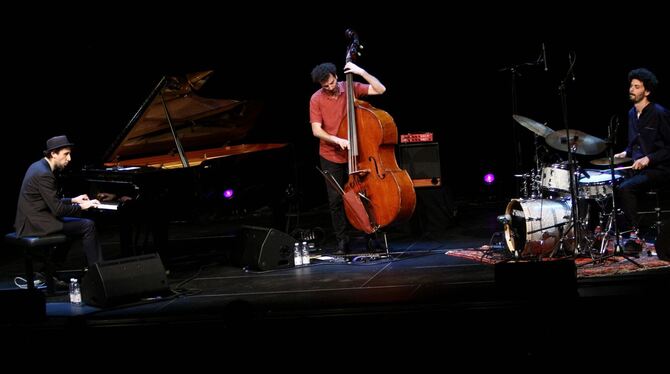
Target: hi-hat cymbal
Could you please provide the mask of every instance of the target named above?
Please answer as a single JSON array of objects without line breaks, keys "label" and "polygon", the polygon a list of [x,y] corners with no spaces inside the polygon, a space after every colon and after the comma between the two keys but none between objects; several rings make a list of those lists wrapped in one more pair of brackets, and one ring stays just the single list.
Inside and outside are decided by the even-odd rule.
[{"label": "hi-hat cymbal", "polygon": [[513,115],[514,120],[534,133],[540,136],[545,137],[550,134],[554,132],[552,129],[538,122],[526,117],[518,115]]},{"label": "hi-hat cymbal", "polygon": [[[601,158],[595,159],[590,161],[591,164],[601,166],[609,166],[610,164],[610,159],[607,157],[603,157],[605,158]],[[613,158],[613,164],[616,165],[628,162],[632,160],[632,158],[626,157],[622,158]]]},{"label": "hi-hat cymbal", "polygon": [[[605,141],[597,137],[590,135],[578,130],[569,129],[570,139],[570,144],[574,153],[584,155],[595,155],[600,153],[605,150],[607,146]],[[546,143],[553,148],[563,151],[568,151],[568,139],[566,135],[567,130],[557,130],[545,137]]]}]

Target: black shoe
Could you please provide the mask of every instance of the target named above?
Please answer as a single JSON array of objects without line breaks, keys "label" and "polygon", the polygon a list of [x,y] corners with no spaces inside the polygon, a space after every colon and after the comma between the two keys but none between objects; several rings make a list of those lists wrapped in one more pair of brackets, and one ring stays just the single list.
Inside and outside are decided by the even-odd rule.
[{"label": "black shoe", "polygon": [[642,243],[636,238],[631,238],[624,242],[623,254],[629,256],[635,257],[638,258],[642,250]]},{"label": "black shoe", "polygon": [[69,284],[66,282],[59,279],[55,277],[53,277],[54,286],[54,290],[57,291],[68,290],[69,288]]},{"label": "black shoe", "polygon": [[661,260],[666,261],[670,261],[670,251],[666,250],[659,250],[659,248],[656,248],[656,254],[658,259]]},{"label": "black shoe", "polygon": [[350,253],[349,242],[345,240],[339,240],[337,244],[335,254],[338,255],[345,255]]},{"label": "black shoe", "polygon": [[[68,290],[69,289],[69,285],[68,283],[61,280],[54,276],[51,277],[53,283],[54,291]],[[35,276],[36,280],[41,280],[42,282],[46,282],[45,280],[47,279],[47,275],[41,272],[37,272]]]}]

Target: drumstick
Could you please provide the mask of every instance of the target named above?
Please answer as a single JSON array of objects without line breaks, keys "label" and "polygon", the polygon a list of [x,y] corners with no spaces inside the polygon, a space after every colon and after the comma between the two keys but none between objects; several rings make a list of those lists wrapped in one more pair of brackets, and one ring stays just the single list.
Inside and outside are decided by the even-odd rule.
[{"label": "drumstick", "polygon": [[623,170],[630,169],[634,166],[630,165],[632,166],[627,166],[614,168],[614,170]]}]

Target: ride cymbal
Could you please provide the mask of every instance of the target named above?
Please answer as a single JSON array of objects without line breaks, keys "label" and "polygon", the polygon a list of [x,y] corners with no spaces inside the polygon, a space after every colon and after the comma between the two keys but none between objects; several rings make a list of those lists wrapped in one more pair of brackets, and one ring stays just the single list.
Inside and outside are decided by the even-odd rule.
[{"label": "ride cymbal", "polygon": [[554,130],[538,122],[526,117],[518,115],[513,115],[514,120],[515,120],[520,124],[534,133],[540,136],[545,137],[550,134],[554,132]]},{"label": "ride cymbal", "polygon": [[570,130],[557,130],[545,137],[546,143],[553,148],[563,151],[568,151],[568,139],[566,133],[569,132],[570,138],[570,143],[573,153],[584,155],[595,155],[604,151],[607,146],[605,141],[597,137],[590,135],[578,130],[568,129]]}]

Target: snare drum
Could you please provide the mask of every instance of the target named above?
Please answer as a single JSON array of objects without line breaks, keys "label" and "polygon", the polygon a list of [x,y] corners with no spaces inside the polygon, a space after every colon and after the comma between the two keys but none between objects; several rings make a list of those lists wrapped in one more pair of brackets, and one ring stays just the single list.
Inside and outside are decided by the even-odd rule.
[{"label": "snare drum", "polygon": [[[598,170],[586,169],[588,177],[579,178],[578,197],[584,199],[600,199],[608,197],[612,195],[613,186],[612,181],[612,173],[608,170]],[[614,182],[619,183],[623,176],[615,171],[614,174]]]},{"label": "snare drum", "polygon": [[553,164],[542,169],[541,184],[542,189],[552,192],[569,193],[570,191],[570,172],[567,163],[563,163],[559,164]]}]

